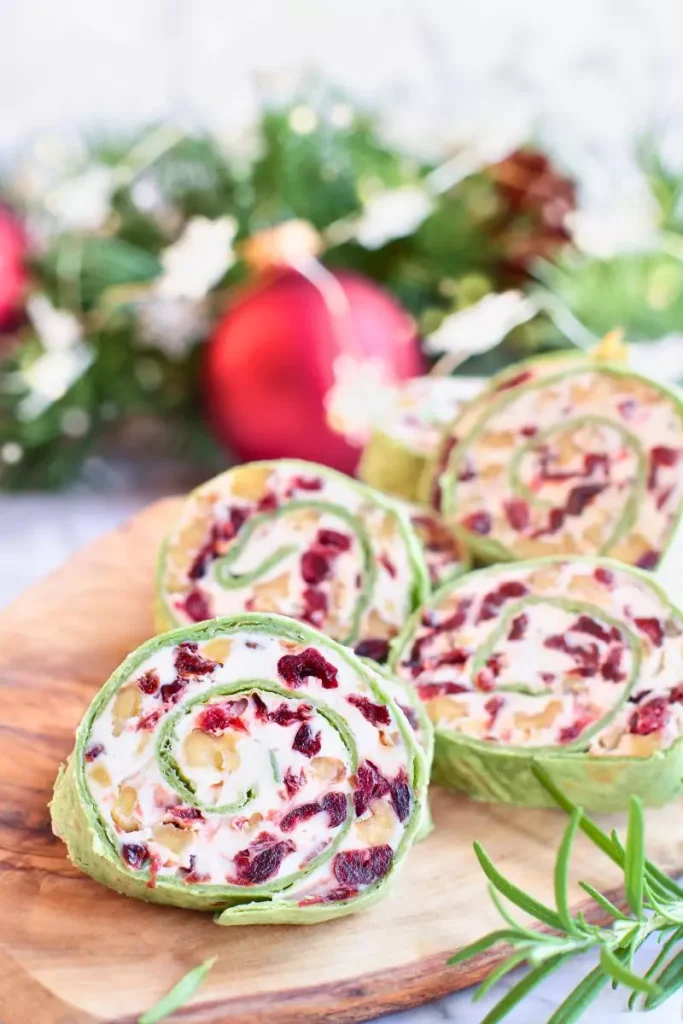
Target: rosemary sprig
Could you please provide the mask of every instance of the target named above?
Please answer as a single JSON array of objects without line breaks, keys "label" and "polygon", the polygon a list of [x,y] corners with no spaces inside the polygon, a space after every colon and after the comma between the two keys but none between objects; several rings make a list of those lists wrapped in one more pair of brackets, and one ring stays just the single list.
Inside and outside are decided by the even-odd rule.
[{"label": "rosemary sprig", "polygon": [[[608,983],[630,990],[629,1008],[639,1003],[645,1010],[659,1006],[683,987],[683,889],[645,857],[645,825],[641,802],[634,796],[631,801],[625,846],[615,831],[608,835],[554,785],[543,769],[536,766],[533,771],[552,797],[570,816],[558,853],[554,875],[555,908],[545,906],[500,873],[477,842],[473,848],[489,883],[489,892],[506,925],[460,951],[447,962],[454,966],[504,941],[511,949],[507,957],[497,966],[473,996],[477,1000],[514,967],[526,964],[529,970],[486,1015],[481,1024],[495,1024],[503,1019],[529,992],[562,965],[578,955],[591,951],[597,954],[598,963],[554,1012],[547,1024],[570,1024],[578,1020]],[[629,913],[621,911],[606,896],[584,881],[580,886],[612,920],[604,927],[589,924],[582,913],[572,914],[568,894],[568,874],[573,843],[579,829],[622,870]],[[657,935],[662,948],[648,970],[640,976],[632,968],[634,953],[650,935]],[[507,904],[515,905],[551,931],[538,931],[517,922]]]}]

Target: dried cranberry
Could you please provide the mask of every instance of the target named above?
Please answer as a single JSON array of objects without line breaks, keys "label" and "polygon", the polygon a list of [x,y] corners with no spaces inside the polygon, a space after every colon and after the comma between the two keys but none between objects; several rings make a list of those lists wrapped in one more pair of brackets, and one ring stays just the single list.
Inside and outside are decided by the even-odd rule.
[{"label": "dried cranberry", "polygon": [[285,773],[283,781],[288,795],[290,798],[304,785],[306,780],[303,769],[301,769],[298,775],[294,774],[291,768],[288,768]]},{"label": "dried cranberry", "polygon": [[278,498],[274,493],[270,492],[263,496],[259,501],[257,506],[258,512],[263,512],[272,511],[278,508]]},{"label": "dried cranberry", "polygon": [[438,656],[435,667],[440,667],[444,665],[465,665],[471,656],[471,651],[461,648],[456,647]]},{"label": "dried cranberry", "polygon": [[596,580],[606,586],[611,586],[614,581],[614,575],[613,571],[601,566],[594,570],[594,576]]},{"label": "dried cranberry", "polygon": [[391,783],[391,802],[399,821],[403,822],[409,817],[411,809],[411,791],[407,774],[403,768]]},{"label": "dried cranberry", "polygon": [[142,675],[137,681],[137,685],[142,692],[146,694],[154,694],[158,689],[160,682],[158,674],[155,670],[149,670]]},{"label": "dried cranberry", "polygon": [[583,726],[580,722],[576,722],[571,725],[563,728],[560,732],[558,737],[561,744],[569,743],[576,739],[580,735],[583,730]]},{"label": "dried cranberry", "polygon": [[650,469],[648,479],[648,489],[654,489],[657,484],[657,472],[660,466],[670,468],[676,465],[680,456],[680,451],[666,446],[654,446],[650,453]]},{"label": "dried cranberry", "polygon": [[321,732],[313,733],[309,724],[306,722],[300,726],[295,735],[292,748],[305,756],[310,758],[317,755],[321,749]]},{"label": "dried cranberry", "polygon": [[304,604],[303,617],[314,624],[318,624],[327,612],[328,604],[328,600],[325,593],[312,587],[308,587],[304,589],[302,596]]},{"label": "dried cranberry", "polygon": [[627,398],[619,403],[617,407],[619,412],[623,419],[630,420],[637,407],[637,404],[635,400],[631,398]]},{"label": "dried cranberry", "polygon": [[290,841],[278,841],[275,837],[264,832],[247,848],[237,853],[234,858],[234,863],[236,868],[239,881],[245,884],[260,884],[277,874],[281,863],[285,855],[295,850],[295,845]]},{"label": "dried cranberry", "polygon": [[648,636],[651,641],[656,647],[660,647],[663,643],[664,633],[662,622],[658,619],[654,617],[641,617],[634,620],[635,625]]},{"label": "dried cranberry", "polygon": [[601,675],[605,680],[613,682],[621,682],[626,678],[626,674],[621,670],[621,665],[624,649],[622,646],[611,649],[601,668]]},{"label": "dried cranberry", "polygon": [[536,531],[531,535],[533,539],[557,533],[562,527],[564,523],[566,514],[564,509],[560,508],[552,508],[549,513],[547,526]]},{"label": "dried cranberry", "polygon": [[500,392],[518,387],[530,380],[533,375],[531,371],[523,371],[502,382],[496,389],[496,392]]},{"label": "dried cranberry", "polygon": [[504,510],[508,521],[511,527],[518,532],[526,529],[529,523],[530,513],[529,507],[527,503],[520,499],[515,499],[504,503]]},{"label": "dried cranberry", "polygon": [[322,489],[323,485],[323,480],[319,477],[308,478],[301,476],[296,476],[292,482],[293,487],[300,490],[313,491],[318,491]]},{"label": "dried cranberry", "polygon": [[494,696],[485,702],[485,709],[490,717],[489,727],[493,724],[505,702],[501,696]]},{"label": "dried cranberry", "polygon": [[216,668],[216,662],[202,658],[197,652],[197,643],[185,642],[179,645],[175,652],[174,663],[177,670],[182,676],[195,675],[202,675],[210,673]]},{"label": "dried cranberry", "polygon": [[467,482],[476,478],[477,474],[472,464],[470,459],[466,458],[463,463],[463,467],[460,471],[457,478],[459,482]]},{"label": "dried cranberry", "polygon": [[581,515],[587,505],[599,494],[605,489],[605,484],[587,484],[574,487],[569,493],[565,507],[568,515],[576,516]]},{"label": "dried cranberry", "polygon": [[521,427],[520,434],[525,437],[531,437],[535,436],[538,432],[538,427],[530,425]]},{"label": "dried cranberry", "polygon": [[357,816],[361,816],[367,808],[371,800],[385,796],[390,790],[390,784],[372,761],[366,760],[359,765],[355,778],[354,804]]},{"label": "dried cranberry", "polygon": [[197,821],[204,820],[202,813],[199,808],[193,807],[168,807],[168,813],[173,817],[182,821]]},{"label": "dried cranberry", "polygon": [[399,707],[403,713],[414,731],[419,731],[419,721],[418,716],[415,710],[412,706],[408,705],[398,704]]},{"label": "dried cranberry", "polygon": [[331,549],[339,553],[345,552],[349,550],[352,543],[352,539],[349,535],[330,529],[323,528],[318,531],[317,538],[317,544],[325,548]]},{"label": "dried cranberry", "polygon": [[653,570],[657,565],[660,558],[660,551],[650,550],[644,554],[637,560],[636,565],[638,567],[645,570]]},{"label": "dried cranberry", "polygon": [[465,624],[469,610],[473,602],[473,598],[462,598],[455,612],[449,617],[435,624],[434,628],[437,633],[448,631],[455,631],[461,628]]},{"label": "dried cranberry", "polygon": [[207,600],[197,589],[192,589],[184,601],[184,608],[187,615],[192,621],[198,622],[213,618]]},{"label": "dried cranberry", "polygon": [[391,719],[388,708],[384,705],[376,704],[372,702],[366,697],[353,694],[347,697],[347,701],[352,705],[358,709],[366,720],[375,726],[391,724]]},{"label": "dried cranberry", "polygon": [[561,651],[567,654],[579,665],[574,671],[583,677],[591,677],[597,674],[599,663],[599,649],[597,644],[591,643],[584,645],[571,645],[566,636],[560,634],[547,637],[543,644],[549,649]]},{"label": "dried cranberry", "polygon": [[421,700],[427,701],[441,695],[453,695],[468,692],[468,688],[461,684],[449,682],[434,683],[422,684],[417,686],[417,691]]},{"label": "dried cranberry", "polygon": [[170,703],[175,704],[180,697],[181,693],[185,688],[185,683],[176,679],[174,682],[165,685],[161,687],[160,694],[161,698],[164,703]]},{"label": "dried cranberry", "polygon": [[324,900],[326,902],[334,902],[347,900],[355,897],[358,893],[358,889],[351,886],[339,886],[325,895]]},{"label": "dried cranberry", "polygon": [[579,616],[575,624],[570,627],[570,631],[584,633],[590,635],[603,642],[608,643],[620,639],[620,631],[615,627],[606,628],[590,616],[584,614]]},{"label": "dried cranberry", "polygon": [[268,715],[268,720],[280,726],[285,727],[291,726],[295,722],[304,722],[308,720],[312,711],[312,705],[305,703],[298,703],[296,708],[292,708],[283,702]]},{"label": "dried cranberry", "polygon": [[606,476],[609,476],[610,470],[610,460],[608,455],[603,453],[585,453],[584,460],[585,475],[590,476],[598,470],[602,470]]},{"label": "dried cranberry", "polygon": [[149,861],[150,857],[149,851],[146,845],[138,844],[124,844],[121,849],[121,854],[124,861],[128,866],[134,870],[140,870]]},{"label": "dried cranberry", "polygon": [[246,731],[246,726],[240,721],[240,717],[247,708],[247,701],[244,697],[234,701],[229,701],[220,705],[211,705],[202,710],[197,719],[197,727],[204,732],[215,734],[221,732],[230,727],[241,726],[241,731]]},{"label": "dried cranberry", "polygon": [[337,854],[333,863],[333,871],[336,878],[342,885],[368,886],[386,875],[391,865],[393,857],[393,849],[388,845],[384,845],[367,849],[343,851]]},{"label": "dried cranberry", "polygon": [[669,698],[669,703],[683,703],[683,683],[679,683],[670,691]]},{"label": "dried cranberry", "polygon": [[524,584],[519,581],[509,581],[502,584],[495,590],[484,595],[477,620],[477,623],[496,617],[500,608],[507,600],[522,597],[528,593],[528,589]]},{"label": "dried cranberry", "polygon": [[278,671],[281,676],[290,686],[297,687],[303,685],[305,679],[312,676],[320,680],[324,689],[329,689],[338,687],[337,676],[337,669],[331,664],[314,648],[307,648],[298,655],[285,655],[278,660]]},{"label": "dried cranberry", "polygon": [[320,812],[321,808],[320,804],[312,802],[295,808],[288,812],[282,819],[280,823],[280,831],[287,832],[293,831],[296,826],[300,822],[306,821]]},{"label": "dried cranberry", "polygon": [[104,746],[100,743],[96,743],[91,746],[85,753],[84,757],[85,757],[86,762],[92,762],[104,752]]},{"label": "dried cranberry", "polygon": [[162,710],[155,710],[143,718],[137,723],[136,730],[139,731],[152,731],[156,726],[162,715]]},{"label": "dried cranberry", "polygon": [[255,714],[258,721],[267,721],[269,718],[267,706],[259,694],[253,692],[252,697],[256,709]]},{"label": "dried cranberry", "polygon": [[348,806],[347,798],[343,793],[337,792],[329,792],[323,797],[320,804],[321,810],[328,814],[328,827],[332,828],[337,827],[345,821],[347,816]]},{"label": "dried cranberry", "polygon": [[486,535],[490,533],[492,528],[492,520],[490,514],[484,511],[480,511],[470,514],[461,521],[463,526],[468,530],[479,535]]},{"label": "dried cranberry", "polygon": [[648,735],[661,729],[666,725],[670,714],[669,706],[666,698],[658,697],[646,703],[638,705],[629,719],[629,732],[638,735]]},{"label": "dried cranberry", "polygon": [[391,578],[396,578],[397,572],[395,565],[391,561],[386,554],[382,554],[378,560],[379,563],[385,570]]},{"label": "dried cranberry", "polygon": [[513,618],[508,636],[508,641],[515,641],[523,639],[527,630],[529,620],[527,614],[523,613]]},{"label": "dried cranberry", "polygon": [[388,640],[379,638],[369,638],[360,642],[355,648],[355,652],[358,656],[372,659],[380,663],[386,662],[389,651],[389,644]]},{"label": "dried cranberry", "polygon": [[330,574],[330,565],[328,557],[321,552],[314,549],[304,553],[301,558],[301,571],[303,579],[310,584],[316,584],[328,578]]}]

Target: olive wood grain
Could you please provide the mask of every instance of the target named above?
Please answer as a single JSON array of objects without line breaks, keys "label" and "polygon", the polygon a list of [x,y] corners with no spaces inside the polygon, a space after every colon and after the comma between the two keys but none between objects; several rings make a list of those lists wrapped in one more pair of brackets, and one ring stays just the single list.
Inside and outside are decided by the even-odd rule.
[{"label": "olive wood grain", "polygon": [[[103,889],[69,864],[62,844],[52,836],[47,806],[58,765],[71,749],[74,729],[93,694],[126,654],[152,633],[153,574],[157,545],[178,505],[170,499],[152,506],[125,526],[93,543],[0,614],[0,1020],[5,1024],[131,1024],[192,966],[217,953],[219,960],[192,1002],[172,1018],[190,1024],[254,1024],[267,1016],[281,1024],[343,1024],[415,1005],[480,981],[501,953],[487,954],[455,970],[445,966],[446,957],[499,924],[471,846],[478,838],[499,866],[545,902],[552,902],[553,858],[566,820],[562,812],[523,810],[474,803],[439,790],[432,797],[436,829],[412,854],[390,898],[366,913],[320,926],[222,929],[201,913],[147,906]],[[648,814],[649,854],[667,870],[683,871],[683,813],[675,807]],[[574,874],[620,898],[617,871],[582,838],[577,845]],[[576,907],[587,905],[577,889]],[[621,817],[606,820],[621,827]]]}]

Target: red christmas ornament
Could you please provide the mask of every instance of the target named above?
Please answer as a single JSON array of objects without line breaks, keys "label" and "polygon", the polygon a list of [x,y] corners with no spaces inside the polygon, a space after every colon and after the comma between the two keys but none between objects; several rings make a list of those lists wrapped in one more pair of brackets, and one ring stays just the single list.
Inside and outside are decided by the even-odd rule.
[{"label": "red christmas ornament", "polygon": [[20,223],[11,210],[5,206],[0,205],[0,331],[9,330],[17,325],[22,313],[25,287],[27,282],[27,275],[24,263],[26,252],[26,236]]},{"label": "red christmas ornament", "polygon": [[284,457],[304,458],[353,474],[364,439],[363,419],[368,417],[379,390],[424,371],[414,324],[408,314],[376,284],[358,274],[328,270],[314,259],[320,242],[311,228],[299,221],[258,234],[246,246],[245,259],[259,276],[231,305],[205,349],[204,379],[207,414],[220,441],[242,460]]}]

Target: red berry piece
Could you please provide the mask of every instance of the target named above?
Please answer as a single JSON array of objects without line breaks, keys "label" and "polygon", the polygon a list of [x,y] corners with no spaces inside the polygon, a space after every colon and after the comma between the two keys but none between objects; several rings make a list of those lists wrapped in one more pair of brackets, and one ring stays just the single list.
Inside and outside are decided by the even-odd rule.
[{"label": "red berry piece", "polygon": [[325,593],[312,587],[308,587],[304,589],[302,597],[304,602],[303,617],[308,621],[315,625],[321,625],[328,608],[328,600]]},{"label": "red berry piece", "polygon": [[595,568],[594,575],[594,579],[607,587],[611,587],[614,582],[614,575],[613,571],[602,566]]},{"label": "red berry piece", "polygon": [[496,392],[500,392],[518,387],[522,385],[531,379],[533,375],[531,371],[524,371],[504,381],[496,388]]},{"label": "red berry piece", "polygon": [[654,489],[657,485],[657,474],[660,467],[670,468],[676,465],[681,454],[679,450],[664,446],[654,446],[650,453],[650,467],[648,479],[648,489]]},{"label": "red berry piece", "polygon": [[454,695],[462,693],[469,692],[467,687],[458,683],[448,682],[441,682],[437,683],[430,683],[418,685],[416,689],[421,700],[426,701],[442,695]]},{"label": "red berry piece", "polygon": [[246,711],[248,703],[245,697],[234,701],[228,701],[219,705],[215,704],[207,707],[201,711],[197,718],[197,725],[200,730],[213,734],[217,734],[232,726],[242,727],[240,731],[247,729],[240,720],[240,716]]},{"label": "red berry piece", "polygon": [[255,716],[258,721],[264,722],[269,720],[269,716],[267,706],[261,697],[258,693],[253,693],[252,697],[255,707]]},{"label": "red berry piece", "polygon": [[386,705],[375,704],[366,697],[353,694],[347,697],[348,703],[357,708],[366,720],[375,726],[391,724],[391,719],[389,711]]},{"label": "red berry piece", "polygon": [[174,704],[178,701],[182,692],[185,688],[185,682],[177,680],[161,687],[160,694],[161,699],[165,704],[169,703]]},{"label": "red berry piece", "polygon": [[319,803],[311,802],[300,806],[291,810],[281,819],[280,826],[281,831],[286,832],[291,832],[301,822],[309,819],[321,811],[321,807]]},{"label": "red berry piece", "polygon": [[338,687],[337,676],[337,669],[332,665],[314,648],[307,648],[298,655],[285,655],[278,660],[278,671],[280,675],[287,683],[295,688],[302,685],[307,677],[313,677],[320,680],[324,689],[329,689]]},{"label": "red berry piece", "polygon": [[317,536],[317,544],[322,547],[339,553],[343,553],[351,549],[352,539],[349,535],[330,529],[319,529]]},{"label": "red berry piece", "polygon": [[587,615],[580,615],[575,624],[570,627],[570,631],[588,634],[605,643],[609,643],[621,638],[619,630],[615,627],[606,628],[594,619]]},{"label": "red berry piece", "polygon": [[581,515],[586,507],[593,501],[595,497],[605,489],[605,485],[601,484],[586,484],[574,487],[569,493],[566,504],[566,511],[568,515],[575,516]]},{"label": "red berry piece", "polygon": [[527,614],[523,613],[514,618],[512,621],[510,630],[508,634],[508,641],[517,641],[523,639],[526,634],[529,620]]},{"label": "red berry piece", "polygon": [[439,656],[437,661],[435,667],[440,667],[444,665],[453,665],[458,666],[466,664],[471,656],[471,652],[466,649],[456,647]]},{"label": "red berry piece", "polygon": [[379,564],[381,565],[391,578],[395,578],[397,574],[396,567],[386,555],[387,554],[382,554],[378,560]]},{"label": "red berry piece", "polygon": [[268,720],[276,724],[285,727],[291,726],[295,722],[304,722],[308,720],[312,711],[312,705],[305,703],[298,703],[297,708],[292,708],[286,704],[282,703],[268,715]]},{"label": "red berry piece", "polygon": [[504,509],[508,522],[513,529],[520,532],[526,529],[529,525],[530,511],[527,502],[520,499],[515,499],[504,503]]},{"label": "red berry piece", "polygon": [[669,703],[683,703],[683,683],[679,683],[670,691],[669,698]]},{"label": "red berry piece", "polygon": [[302,555],[301,562],[301,571],[303,579],[310,584],[316,584],[321,582],[329,577],[331,568],[327,555],[314,549],[306,552]]},{"label": "red berry piece", "polygon": [[500,585],[497,589],[488,593],[483,597],[477,621],[479,623],[496,617],[503,604],[508,600],[522,597],[528,593],[528,589],[524,584],[519,581],[510,581]]},{"label": "red berry piece", "polygon": [[142,692],[149,695],[156,693],[159,687],[160,681],[158,674],[155,670],[149,670],[142,675],[137,681],[137,685]]},{"label": "red berry piece", "polygon": [[528,438],[535,436],[538,432],[538,427],[529,425],[521,428],[520,433],[523,436]]},{"label": "red berry piece", "polygon": [[234,862],[239,882],[243,884],[250,884],[255,885],[264,883],[278,873],[281,863],[286,854],[294,851],[296,847],[290,840],[278,841],[276,837],[264,832],[244,850],[238,852],[234,858]]},{"label": "red berry piece", "polygon": [[301,476],[296,476],[292,482],[292,485],[295,489],[309,491],[317,491],[321,490],[323,486],[323,480],[319,477],[314,477],[308,478]]},{"label": "red berry piece", "polygon": [[463,527],[471,532],[481,535],[486,535],[490,533],[492,528],[492,520],[490,514],[484,511],[480,511],[470,514],[461,521]]},{"label": "red berry piece", "polygon": [[371,800],[383,797],[390,791],[390,784],[373,762],[366,760],[359,765],[355,778],[354,806],[357,816],[361,816],[367,808]]},{"label": "red berry piece", "polygon": [[308,723],[303,723],[296,732],[292,746],[293,749],[310,758],[319,754],[321,747],[321,732],[314,733]]},{"label": "red berry piece", "polygon": [[283,781],[289,798],[295,795],[306,782],[304,770],[302,768],[296,776],[290,767],[285,773]]},{"label": "red berry piece", "polygon": [[613,682],[621,682],[626,678],[626,674],[621,669],[624,648],[620,646],[612,649],[607,656],[601,668],[601,675],[605,680]]},{"label": "red berry piece", "polygon": [[636,565],[638,567],[645,570],[653,570],[657,565],[661,556],[659,551],[650,550],[643,555],[637,560]]},{"label": "red berry piece", "polygon": [[386,845],[366,849],[344,851],[337,854],[333,863],[333,871],[336,878],[342,885],[357,886],[368,886],[385,876],[389,870],[393,857],[393,851],[391,847]]},{"label": "red berry piece", "polygon": [[176,807],[170,807],[167,812],[174,818],[182,822],[203,821],[204,818],[199,808],[193,807],[185,807],[180,806]]},{"label": "red berry piece", "polygon": [[278,507],[278,501],[277,496],[273,493],[268,493],[262,497],[258,503],[257,508],[259,512],[275,511]]},{"label": "red berry piece", "polygon": [[490,717],[489,728],[492,726],[505,703],[504,699],[500,696],[494,696],[485,702],[485,709]]},{"label": "red berry piece", "polygon": [[162,715],[162,710],[155,710],[140,720],[137,724],[136,731],[152,731],[156,726]]},{"label": "red berry piece", "polygon": [[211,610],[205,597],[198,591],[198,590],[192,589],[185,600],[184,605],[185,612],[192,621],[197,622],[203,621],[212,618]]},{"label": "red berry piece", "polygon": [[322,799],[320,804],[321,810],[328,814],[328,827],[333,828],[337,827],[343,823],[346,819],[348,810],[348,803],[347,798],[343,793],[337,792],[326,793]]},{"label": "red berry piece", "polygon": [[197,643],[188,642],[180,644],[176,650],[174,658],[174,665],[181,676],[210,674],[216,667],[216,662],[211,661],[203,658],[197,653],[198,647]]},{"label": "red berry piece", "polygon": [[392,805],[399,821],[403,822],[409,817],[411,809],[411,800],[412,796],[407,774],[403,768],[391,783],[391,799]]},{"label": "red berry piece", "polygon": [[358,656],[369,658],[383,664],[387,659],[389,651],[389,644],[388,640],[377,638],[369,638],[360,642],[356,647],[355,652]]},{"label": "red berry piece", "polygon": [[414,732],[419,730],[419,721],[418,716],[415,710],[412,706],[400,704],[398,706],[404,714]]},{"label": "red berry piece", "polygon": [[579,737],[583,730],[583,726],[580,722],[576,722],[560,730],[558,739],[561,744],[566,744],[572,742]]},{"label": "red berry piece", "polygon": [[651,641],[656,647],[660,647],[663,643],[664,633],[662,622],[658,619],[654,617],[642,617],[634,619],[634,623],[642,632],[646,634]]},{"label": "red berry piece", "polygon": [[631,398],[629,398],[620,402],[617,407],[619,412],[623,419],[627,421],[631,420],[637,408],[637,404],[635,400]]},{"label": "red berry piece", "polygon": [[142,844],[124,844],[121,849],[121,854],[124,861],[132,870],[141,870],[150,859],[150,855],[147,846]]},{"label": "red berry piece", "polygon": [[102,743],[96,743],[89,747],[84,756],[85,757],[85,761],[91,763],[104,752],[105,749]]},{"label": "red berry piece", "polygon": [[660,730],[666,725],[670,714],[667,698],[657,697],[646,703],[639,704],[632,714],[629,720],[629,733],[639,735],[647,735]]}]

